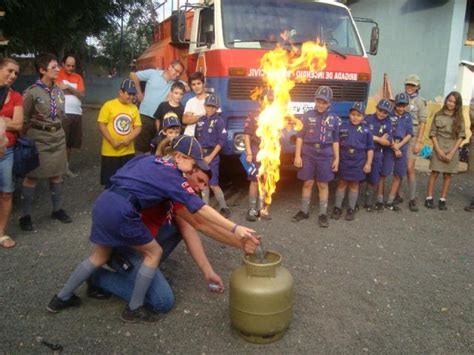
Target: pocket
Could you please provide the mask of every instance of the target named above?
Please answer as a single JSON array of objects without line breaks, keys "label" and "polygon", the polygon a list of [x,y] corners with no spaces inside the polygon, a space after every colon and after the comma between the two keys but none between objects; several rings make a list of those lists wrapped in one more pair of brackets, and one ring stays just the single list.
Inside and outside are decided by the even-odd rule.
[{"label": "pocket", "polygon": [[123,215],[123,219],[120,225],[119,230],[121,236],[127,238],[133,238],[138,237],[142,235],[146,232],[146,228],[141,220],[139,212],[134,211]]}]

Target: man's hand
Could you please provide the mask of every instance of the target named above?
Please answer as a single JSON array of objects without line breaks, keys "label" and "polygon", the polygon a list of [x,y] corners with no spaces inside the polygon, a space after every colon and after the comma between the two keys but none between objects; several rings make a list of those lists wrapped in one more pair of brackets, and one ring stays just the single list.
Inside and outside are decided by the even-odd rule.
[{"label": "man's hand", "polygon": [[260,237],[256,237],[255,234],[253,237],[249,238],[244,238],[241,240],[242,248],[246,254],[255,254],[256,249],[260,243]]},{"label": "man's hand", "polygon": [[255,237],[256,233],[253,229],[241,225],[237,225],[237,226],[234,233],[236,235],[238,239],[249,238],[253,238],[254,240],[257,244],[259,243],[257,238]]},{"label": "man's hand", "polygon": [[[220,276],[212,270],[205,275],[204,274],[206,285],[206,286],[210,292],[220,293],[224,292],[225,288],[225,287],[222,280]],[[210,283],[219,287],[209,287]]]},{"label": "man's hand", "polygon": [[298,168],[302,168],[303,165],[301,156],[295,156],[294,161],[294,166]]}]

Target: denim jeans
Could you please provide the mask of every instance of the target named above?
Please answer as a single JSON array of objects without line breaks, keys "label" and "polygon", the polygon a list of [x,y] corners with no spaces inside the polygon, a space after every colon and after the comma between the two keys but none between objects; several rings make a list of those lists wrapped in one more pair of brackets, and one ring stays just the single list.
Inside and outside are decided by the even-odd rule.
[{"label": "denim jeans", "polygon": [[[110,293],[128,302],[130,301],[134,287],[137,273],[142,263],[143,257],[139,252],[127,247],[114,248],[114,252],[117,252],[129,259],[133,266],[132,270],[124,271],[119,265],[117,261],[112,257],[110,264],[116,272],[114,272],[101,268],[91,276],[92,285]],[[169,312],[174,307],[174,295],[168,282],[158,268],[145,297],[145,304],[151,306],[156,312],[163,313]],[[165,224],[160,228],[156,239],[164,251],[160,263],[164,261],[178,245],[182,238],[176,226],[172,224]]]}]

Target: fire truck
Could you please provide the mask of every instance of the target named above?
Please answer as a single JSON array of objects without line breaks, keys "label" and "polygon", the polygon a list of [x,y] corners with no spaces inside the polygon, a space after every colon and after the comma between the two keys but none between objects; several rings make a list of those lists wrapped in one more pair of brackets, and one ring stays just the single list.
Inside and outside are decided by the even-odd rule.
[{"label": "fire truck", "polygon": [[[243,127],[248,113],[257,109],[257,103],[251,99],[251,92],[257,87],[263,87],[263,73],[260,67],[260,60],[267,51],[274,49],[277,43],[285,48],[300,45],[306,41],[319,40],[327,46],[328,52],[326,68],[319,72],[300,70],[295,75],[306,78],[306,82],[300,82],[292,89],[290,107],[296,118],[313,107],[315,90],[323,84],[333,88],[334,98],[331,111],[343,118],[347,117],[349,108],[356,101],[367,102],[371,75],[368,54],[377,54],[379,28],[377,23],[369,19],[353,18],[348,8],[340,2],[327,0],[312,1],[302,0],[205,0],[198,3],[192,3],[187,1],[156,27],[154,42],[137,60],[137,69],[166,68],[173,59],[180,59],[185,65],[187,74],[197,71],[203,72],[206,77],[206,87],[208,92],[220,95],[222,115],[226,123],[228,140],[222,152],[227,155],[238,154],[244,150]],[[282,153],[294,153],[295,131],[290,126],[281,133]],[[372,28],[370,34],[370,48],[366,52],[356,25],[356,21],[368,23]],[[287,35],[283,41],[282,32]]]}]

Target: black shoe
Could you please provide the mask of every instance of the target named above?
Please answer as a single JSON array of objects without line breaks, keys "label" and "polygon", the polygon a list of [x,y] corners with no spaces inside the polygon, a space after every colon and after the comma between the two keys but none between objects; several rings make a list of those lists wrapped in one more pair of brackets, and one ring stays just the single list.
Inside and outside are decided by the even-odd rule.
[{"label": "black shoe", "polygon": [[81,301],[79,297],[74,294],[72,294],[72,295],[68,300],[64,300],[60,299],[57,295],[54,295],[47,307],[47,310],[52,313],[57,313],[66,308],[73,307],[78,307],[81,305]]},{"label": "black shoe", "polygon": [[379,202],[378,201],[375,205],[375,211],[379,212],[383,212],[384,208],[384,207],[383,203]]},{"label": "black shoe", "polygon": [[350,221],[354,220],[355,216],[355,211],[356,210],[348,208],[350,209],[347,209],[346,213],[345,218],[346,221]]},{"label": "black shoe", "polygon": [[397,207],[399,206],[393,203],[385,203],[385,208],[387,208],[388,209],[396,212],[401,211],[400,207]]},{"label": "black shoe", "polygon": [[292,222],[298,222],[304,219],[308,219],[310,214],[299,211],[296,215],[292,217]]},{"label": "black shoe", "polygon": [[52,212],[51,217],[53,219],[55,219],[63,223],[67,224],[72,222],[72,220],[66,213],[63,209],[59,209],[59,210]]},{"label": "black shoe", "polygon": [[364,210],[365,208],[366,212],[373,212],[374,208],[372,205],[366,205],[368,204],[364,205]]},{"label": "black shoe", "polygon": [[448,210],[446,200],[439,200],[438,207],[439,210],[443,210],[444,211]]},{"label": "black shoe", "polygon": [[417,208],[416,200],[410,200],[409,203],[409,210],[413,212],[415,212],[419,211],[418,206]]},{"label": "black shoe", "polygon": [[259,214],[257,210],[252,208],[247,211],[246,220],[248,221],[252,221],[252,222],[257,220]]},{"label": "black shoe", "polygon": [[434,204],[434,200],[431,198],[429,199],[425,199],[424,205],[426,208],[433,209],[435,208]]},{"label": "black shoe", "polygon": [[470,212],[474,212],[474,204],[471,204],[467,206],[464,208],[465,211]]},{"label": "black shoe", "polygon": [[33,231],[34,229],[34,228],[31,217],[30,215],[26,215],[19,218],[19,222],[21,230],[26,231]]},{"label": "black shoe", "polygon": [[401,196],[397,195],[396,196],[394,200],[394,204],[400,204],[404,202],[404,200]]},{"label": "black shoe", "polygon": [[328,228],[329,226],[328,219],[326,214],[321,214],[323,215],[319,215],[318,221],[319,227],[324,228]]},{"label": "black shoe", "polygon": [[336,207],[335,207],[334,206],[333,211],[330,217],[332,219],[339,220],[342,215],[342,210],[340,208]]},{"label": "black shoe", "polygon": [[221,208],[220,211],[220,213],[223,217],[228,218],[230,217],[231,213],[230,209],[228,208]]},{"label": "black shoe", "polygon": [[127,305],[124,311],[122,312],[121,317],[122,321],[127,323],[150,322],[156,322],[159,320],[156,313],[151,311],[148,307],[142,306],[132,311]]},{"label": "black shoe", "polygon": [[105,291],[98,287],[93,286],[90,278],[86,280],[87,284],[87,295],[88,297],[96,299],[101,300],[109,299],[111,297],[111,293]]}]

